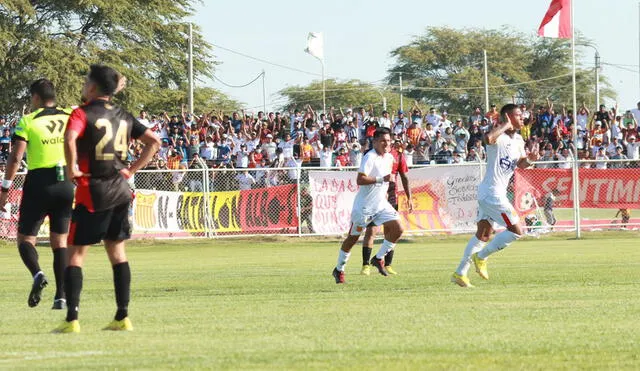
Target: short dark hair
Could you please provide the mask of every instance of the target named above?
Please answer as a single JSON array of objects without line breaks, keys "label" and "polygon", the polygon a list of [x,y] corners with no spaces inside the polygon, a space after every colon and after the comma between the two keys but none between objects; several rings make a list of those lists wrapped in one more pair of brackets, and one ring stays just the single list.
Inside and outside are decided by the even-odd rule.
[{"label": "short dark hair", "polygon": [[376,139],[386,134],[390,136],[391,132],[389,128],[384,127],[380,127],[375,130],[373,138]]},{"label": "short dark hair", "polygon": [[33,97],[33,95],[37,95],[44,101],[50,101],[55,100],[56,96],[54,84],[50,80],[42,78],[44,79],[39,79],[32,83],[30,87],[30,93]]},{"label": "short dark hair", "polygon": [[90,65],[90,71],[88,75],[88,79],[96,84],[100,92],[105,95],[112,96],[115,92],[118,86],[120,75],[116,70],[110,67],[102,65]]},{"label": "short dark hair", "polygon": [[515,104],[510,103],[503,106],[500,111],[500,117],[503,118],[509,113],[518,108],[520,108]]}]

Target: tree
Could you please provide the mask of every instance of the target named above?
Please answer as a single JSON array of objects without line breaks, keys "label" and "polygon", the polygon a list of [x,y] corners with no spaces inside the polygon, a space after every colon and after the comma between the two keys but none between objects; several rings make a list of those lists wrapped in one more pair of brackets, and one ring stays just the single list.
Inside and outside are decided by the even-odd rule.
[{"label": "tree", "polygon": [[[515,100],[522,102],[544,102],[547,98],[570,106],[572,101],[570,43],[564,40],[541,38],[529,38],[511,29],[492,30],[437,28],[427,28],[425,35],[417,37],[408,44],[395,49],[390,54],[396,58],[396,63],[389,71],[388,82],[397,86],[399,73],[403,74],[406,96],[465,116],[475,106],[484,107],[484,84],[483,49],[488,53],[488,75],[490,102],[499,105]],[[593,95],[594,79],[592,69],[578,68],[577,76],[578,102],[590,102],[595,106]],[[614,99],[616,95],[610,88],[605,78],[601,78],[601,96]]]},{"label": "tree", "polygon": [[[381,112],[383,108],[383,97],[386,99],[387,109],[391,111],[399,108],[399,95],[379,86],[357,80],[352,80],[341,82],[334,79],[325,80],[326,100],[326,104],[327,110],[331,107],[347,109],[345,108],[351,108],[364,107],[368,110],[369,104],[373,105],[377,113]],[[315,81],[306,86],[296,86],[285,88],[278,93],[285,98],[286,102],[282,105],[282,109],[289,109],[294,106],[300,109],[309,104],[317,111],[321,111],[322,107],[322,81]]]},{"label": "tree", "polygon": [[[128,88],[116,98],[121,104],[130,109],[153,104],[158,96],[178,95],[182,91],[186,91],[187,81],[187,47],[188,25],[185,19],[192,14],[195,0],[48,0],[44,1],[18,0],[5,0],[0,6],[0,69],[0,113],[15,110],[25,102],[27,97],[26,85],[37,78],[46,77],[52,80],[57,87],[59,104],[64,105],[78,104],[81,84],[90,64],[100,63],[112,66],[128,77]],[[194,25],[194,75],[200,79],[212,76],[214,64],[210,53],[211,47],[202,37],[198,27]]]}]

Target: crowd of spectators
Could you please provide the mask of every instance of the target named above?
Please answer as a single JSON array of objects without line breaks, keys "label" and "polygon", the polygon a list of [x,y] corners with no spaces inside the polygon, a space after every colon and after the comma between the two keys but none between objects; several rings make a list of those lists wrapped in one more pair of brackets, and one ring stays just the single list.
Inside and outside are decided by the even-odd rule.
[{"label": "crowd of spectators", "polygon": [[[373,106],[353,108],[330,108],[328,112],[319,114],[309,105],[298,108],[294,106],[283,112],[258,113],[213,111],[196,115],[186,112],[184,105],[180,113],[171,116],[166,112],[154,116],[141,110],[138,120],[161,137],[162,145],[147,169],[195,170],[204,168],[247,169],[236,173],[232,182],[211,182],[219,189],[246,189],[295,182],[300,173],[294,169],[304,166],[335,167],[358,166],[364,154],[371,146],[373,134],[378,126],[391,129],[395,149],[403,153],[408,165],[445,164],[486,161],[486,149],[481,138],[499,119],[498,107],[492,104],[488,112],[477,106],[466,115],[450,115],[433,107],[426,111],[415,101],[406,114],[403,110],[375,112]],[[593,114],[583,103],[576,114],[562,105],[560,109],[548,100],[542,105],[520,104],[525,125],[520,132],[529,151],[539,148],[541,161],[537,166],[545,168],[551,167],[570,168],[570,162],[577,153],[578,159],[595,160],[581,166],[599,168],[633,166],[640,157],[639,126],[640,106],[620,113],[617,106],[608,109],[602,104]],[[5,162],[11,147],[11,137],[18,118],[1,116],[0,164]],[[166,188],[200,190],[203,185],[198,180],[184,180],[186,172],[177,172],[169,179],[157,179],[168,184]],[[128,160],[132,161],[142,152],[141,143],[132,142],[128,152]],[[574,148],[572,125],[577,125],[577,144]],[[628,162],[608,162],[609,159],[631,160]]]}]

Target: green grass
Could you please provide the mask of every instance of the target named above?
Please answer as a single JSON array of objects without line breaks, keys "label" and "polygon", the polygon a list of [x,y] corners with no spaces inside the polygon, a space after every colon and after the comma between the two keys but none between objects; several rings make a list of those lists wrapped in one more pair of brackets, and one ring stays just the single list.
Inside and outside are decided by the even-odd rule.
[{"label": "green grass", "polygon": [[[127,334],[101,331],[115,313],[111,269],[101,248],[93,247],[84,271],[85,278],[80,313],[82,333],[66,335],[48,334],[65,317],[63,313],[50,311],[52,287],[47,288],[41,306],[30,310],[25,303],[31,281],[14,247],[0,247],[0,312],[0,368],[5,369],[288,369],[485,369],[640,369],[640,286],[638,279],[640,252],[635,231],[586,234],[585,240],[575,241],[567,234],[539,240],[523,239],[490,259],[491,281],[483,282],[474,273],[471,277],[476,289],[462,289],[449,282],[450,273],[456,268],[467,237],[417,239],[399,244],[395,267],[400,273],[397,277],[359,276],[360,246],[356,248],[347,269],[348,284],[337,286],[330,274],[337,256],[338,240],[272,239],[131,243],[129,253],[133,274],[131,317],[136,331]],[[44,248],[40,248],[41,264],[50,273],[51,254]]]},{"label": "green grass", "polygon": [[[616,219],[619,221],[621,217],[614,218],[618,210],[619,209],[581,209],[580,213],[581,219],[585,222],[589,220],[601,220],[610,221]],[[559,209],[554,209],[554,213],[558,221],[559,220],[573,220],[574,216],[573,209],[561,209],[557,208]],[[634,217],[634,213],[632,210],[632,217]]]}]

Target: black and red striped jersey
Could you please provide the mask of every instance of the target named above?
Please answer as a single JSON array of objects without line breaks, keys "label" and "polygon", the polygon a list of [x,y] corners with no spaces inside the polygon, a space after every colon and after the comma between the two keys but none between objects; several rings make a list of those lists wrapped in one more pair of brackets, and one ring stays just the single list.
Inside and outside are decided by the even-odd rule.
[{"label": "black and red striped jersey", "polygon": [[130,141],[143,135],[147,128],[132,115],[120,107],[106,100],[95,100],[74,110],[69,118],[66,129],[78,132],[77,146],[78,168],[89,177],[77,179],[76,204],[82,204],[90,211],[100,211],[112,208],[131,201],[131,192],[125,178],[121,175],[120,170],[127,167],[126,163]]}]

